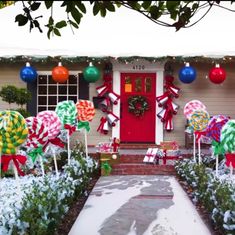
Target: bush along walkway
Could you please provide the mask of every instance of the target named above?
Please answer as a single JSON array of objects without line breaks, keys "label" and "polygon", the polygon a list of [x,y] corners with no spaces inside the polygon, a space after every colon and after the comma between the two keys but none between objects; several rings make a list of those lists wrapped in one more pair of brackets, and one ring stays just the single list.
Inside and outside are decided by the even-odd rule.
[{"label": "bush along walkway", "polygon": [[32,175],[28,175],[20,178],[20,194],[18,194],[15,179],[11,178],[4,178],[0,180],[0,234],[21,234],[48,235],[54,234],[59,223],[68,210],[72,202],[80,197],[86,192],[86,188],[92,176],[97,169],[97,162],[89,157],[85,157],[85,154],[76,149],[72,153],[71,166],[65,165],[58,178],[55,174],[46,174],[45,177],[37,177]]},{"label": "bush along walkway", "polygon": [[194,162],[193,159],[185,159],[177,163],[175,167],[177,172],[181,179],[185,181],[191,187],[193,200],[196,203],[200,203],[208,212],[213,223],[214,229],[220,234],[235,234],[235,181],[228,175],[221,175],[218,177],[215,176],[215,173],[211,167],[208,167],[208,157],[205,157],[203,163],[199,165]]}]

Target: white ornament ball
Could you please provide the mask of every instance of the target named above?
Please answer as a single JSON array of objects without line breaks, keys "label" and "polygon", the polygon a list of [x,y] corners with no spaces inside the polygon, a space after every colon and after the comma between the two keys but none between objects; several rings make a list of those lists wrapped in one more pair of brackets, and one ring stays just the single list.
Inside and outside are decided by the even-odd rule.
[{"label": "white ornament ball", "polygon": [[117,159],[117,155],[115,154],[113,154],[112,157],[112,159],[115,159],[113,160]]}]

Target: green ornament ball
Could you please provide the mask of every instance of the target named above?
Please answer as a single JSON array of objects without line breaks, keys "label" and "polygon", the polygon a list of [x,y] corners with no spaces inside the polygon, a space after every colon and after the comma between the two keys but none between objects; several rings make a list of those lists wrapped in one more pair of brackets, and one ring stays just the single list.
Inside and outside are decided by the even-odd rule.
[{"label": "green ornament ball", "polygon": [[83,70],[83,75],[85,80],[90,83],[93,83],[100,79],[101,75],[101,74],[98,68],[92,65],[90,65]]}]

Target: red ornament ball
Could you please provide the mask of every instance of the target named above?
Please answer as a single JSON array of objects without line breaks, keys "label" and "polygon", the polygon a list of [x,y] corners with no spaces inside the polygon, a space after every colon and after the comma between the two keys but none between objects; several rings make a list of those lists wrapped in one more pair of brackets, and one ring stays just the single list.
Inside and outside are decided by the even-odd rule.
[{"label": "red ornament ball", "polygon": [[66,68],[60,64],[58,66],[53,68],[52,73],[52,77],[54,81],[60,83],[64,83],[68,80],[69,76],[69,72],[67,68]]},{"label": "red ornament ball", "polygon": [[213,68],[209,71],[209,77],[210,81],[216,84],[221,84],[226,78],[226,74],[225,70],[219,67],[219,65],[215,65],[217,66]]}]

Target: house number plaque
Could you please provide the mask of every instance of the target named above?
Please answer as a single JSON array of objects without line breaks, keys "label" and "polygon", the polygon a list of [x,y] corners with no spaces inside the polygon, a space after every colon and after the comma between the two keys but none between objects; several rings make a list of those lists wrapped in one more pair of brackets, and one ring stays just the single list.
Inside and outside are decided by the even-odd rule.
[{"label": "house number plaque", "polygon": [[143,65],[133,65],[133,70],[145,70],[145,66]]}]

